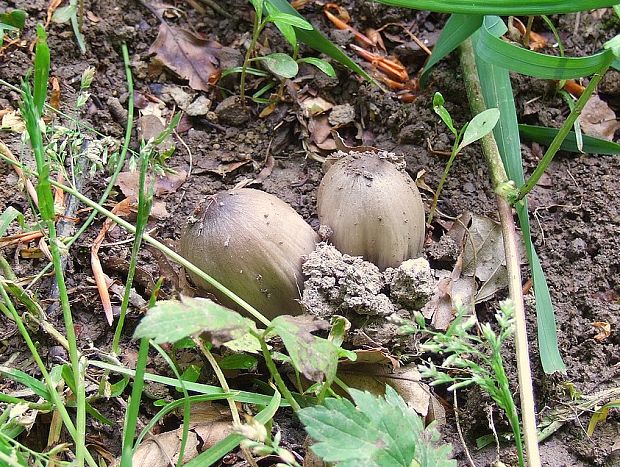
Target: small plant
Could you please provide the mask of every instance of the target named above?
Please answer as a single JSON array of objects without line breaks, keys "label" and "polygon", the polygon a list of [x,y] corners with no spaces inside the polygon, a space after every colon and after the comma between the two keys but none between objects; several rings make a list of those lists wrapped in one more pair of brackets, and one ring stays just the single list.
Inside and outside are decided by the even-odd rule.
[{"label": "small plant", "polygon": [[424,318],[418,319],[418,325],[433,336],[430,340],[421,346],[421,350],[447,356],[439,368],[432,363],[420,366],[421,375],[432,380],[431,385],[450,384],[448,390],[453,390],[475,384],[489,394],[507,416],[513,432],[520,466],[524,466],[523,446],[519,418],[504,366],[501,351],[503,345],[513,332],[514,322],[514,306],[511,300],[500,302],[500,309],[496,316],[499,327],[499,333],[495,334],[489,322],[479,326],[474,315],[467,318],[467,309],[461,304],[456,304],[456,316],[444,334],[425,329]]},{"label": "small plant", "polygon": [[84,0],[70,0],[68,5],[58,8],[54,13],[51,20],[59,24],[70,22],[78,45],[82,54],[86,53],[86,46],[83,34],[82,34],[81,29],[83,24],[84,12]]},{"label": "small plant", "polygon": [[[221,76],[236,72],[241,72],[240,85],[240,94],[242,101],[245,99],[246,79],[247,74],[253,74],[259,76],[270,76],[265,71],[250,67],[251,62],[260,62],[271,73],[277,77],[287,79],[295,77],[299,71],[298,63],[308,63],[314,65],[329,76],[335,76],[335,72],[331,64],[323,60],[313,57],[298,58],[299,44],[295,28],[308,31],[313,31],[313,26],[300,16],[282,12],[269,0],[249,0],[255,11],[255,17],[251,40],[247,50],[242,67],[226,70]],[[292,56],[284,53],[273,53],[265,56],[253,57],[260,35],[266,26],[271,23],[275,25],[292,47],[293,51]],[[253,100],[262,103],[270,103],[270,100],[260,97],[276,86],[276,82],[269,82],[253,95]]]},{"label": "small plant", "polygon": [[11,37],[19,35],[19,34],[24,27],[27,14],[22,10],[15,9],[9,12],[0,13],[0,47],[3,46],[5,34],[8,32]]},{"label": "small plant", "polygon": [[445,101],[442,95],[437,91],[433,98],[433,110],[441,119],[455,137],[451,153],[433,198],[427,220],[427,225],[431,224],[437,205],[439,197],[452,165],[456,157],[462,149],[483,137],[492,131],[500,117],[499,110],[495,108],[488,109],[475,116],[458,131],[454,126],[452,118],[449,112],[444,106]]}]

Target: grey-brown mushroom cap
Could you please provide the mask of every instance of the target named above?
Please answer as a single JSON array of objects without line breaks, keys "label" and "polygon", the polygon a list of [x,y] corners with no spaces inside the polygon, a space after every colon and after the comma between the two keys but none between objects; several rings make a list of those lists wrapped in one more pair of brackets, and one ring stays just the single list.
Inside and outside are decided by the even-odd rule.
[{"label": "grey-brown mushroom cap", "polygon": [[425,218],[423,202],[414,181],[405,173],[398,170],[391,162],[372,153],[352,153],[333,164],[323,178],[317,194],[317,204],[318,216],[321,223],[330,227],[333,232],[330,241],[343,253],[360,256],[374,263],[382,270],[388,267],[396,267],[405,260],[419,256],[423,247],[425,235]]},{"label": "grey-brown mushroom cap", "polygon": [[[296,211],[277,197],[255,189],[237,189],[217,194],[207,199],[195,217],[189,222],[179,241],[179,252],[198,267],[246,301],[270,319],[282,314],[299,314],[301,310],[298,300],[304,283],[301,270],[302,256],[307,255],[314,249],[318,236]],[[237,308],[230,300],[204,280],[190,272],[191,278],[198,287],[215,295],[225,305]]]}]

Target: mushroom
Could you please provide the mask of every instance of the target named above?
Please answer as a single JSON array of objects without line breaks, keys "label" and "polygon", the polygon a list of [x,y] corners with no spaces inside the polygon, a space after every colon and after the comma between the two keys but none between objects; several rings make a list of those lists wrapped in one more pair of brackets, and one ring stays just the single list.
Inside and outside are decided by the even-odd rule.
[{"label": "mushroom", "polygon": [[[189,221],[179,241],[179,250],[182,255],[270,319],[278,315],[302,313],[298,300],[304,283],[301,269],[302,257],[312,252],[318,239],[317,234],[291,206],[273,195],[254,189],[241,188],[222,192],[208,197]],[[190,273],[191,278],[199,288],[216,296],[221,303],[236,308],[232,302],[198,276]]]},{"label": "mushroom", "polygon": [[408,174],[399,170],[388,159],[388,152],[351,152],[350,154],[336,161],[329,169],[320,184],[317,196],[318,216],[321,223],[328,226],[332,231],[330,241],[343,253],[359,256],[375,264],[382,270],[388,267],[398,267],[403,261],[420,255],[425,237],[425,219],[424,208],[421,197],[415,183]]}]

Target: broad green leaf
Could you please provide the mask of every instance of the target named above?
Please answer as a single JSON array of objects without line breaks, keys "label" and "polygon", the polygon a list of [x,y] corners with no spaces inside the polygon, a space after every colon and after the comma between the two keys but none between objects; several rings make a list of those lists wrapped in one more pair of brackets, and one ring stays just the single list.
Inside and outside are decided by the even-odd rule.
[{"label": "broad green leaf", "polygon": [[500,115],[498,108],[488,108],[488,109],[476,115],[469,123],[464,133],[463,138],[460,143],[457,150],[458,151],[470,144],[485,136],[493,130],[499,119]]},{"label": "broad green leaf", "polygon": [[311,332],[324,327],[323,322],[317,321],[308,316],[301,316],[295,317],[284,315],[275,318],[268,329],[280,336],[288,352],[294,367],[312,381],[320,381],[325,380],[330,383],[335,376],[338,358],[338,348],[331,342],[325,339],[314,336]]},{"label": "broad green leaf", "polygon": [[76,6],[74,4],[70,4],[63,7],[57,8],[52,17],[52,21],[56,23],[64,23],[68,22],[71,18],[77,14]]},{"label": "broad green leaf", "polygon": [[238,353],[239,354],[234,354],[228,355],[219,360],[218,363],[219,367],[224,370],[250,370],[256,367],[258,362],[257,358],[251,355]]},{"label": "broad green leaf", "polygon": [[34,104],[38,112],[38,117],[42,116],[44,106],[47,94],[47,90],[50,65],[50,51],[47,42],[47,35],[42,25],[37,25],[37,37],[35,51],[33,94],[33,98]]},{"label": "broad green leaf", "polygon": [[460,45],[462,41],[469,37],[472,34],[481,26],[483,17],[479,15],[461,14],[452,14],[446,23],[432,51],[432,54],[425,64],[420,77],[420,86],[425,87],[427,83],[432,69],[437,63]]},{"label": "broad green leaf", "polygon": [[507,42],[496,36],[488,27],[486,18],[479,30],[479,36],[476,42],[476,53],[479,58],[491,64],[537,78],[560,80],[565,79],[572,79],[591,75],[608,66],[615,58],[611,49],[605,50],[596,54],[584,57],[562,57],[543,54],[529,50]]},{"label": "broad green leaf", "polygon": [[[553,140],[558,132],[558,129],[532,125],[519,124],[519,131],[522,137],[527,140],[536,142],[545,145],[549,145]],[[610,141],[585,135],[582,135],[583,143],[583,152],[590,154],[597,154],[616,155],[620,154],[620,144]],[[576,135],[572,130],[562,143],[560,149],[565,151],[574,152],[581,152],[578,147]]]},{"label": "broad green leaf", "polygon": [[[296,32],[298,39],[310,47],[332,58],[344,66],[363,77],[370,82],[375,82],[372,77],[348,56],[336,45],[330,41],[314,28],[310,30],[297,29]],[[289,3],[287,0],[268,0],[268,2],[282,12],[302,17]]]},{"label": "broad green leaf", "polygon": [[436,92],[433,98],[433,110],[441,119],[454,135],[457,135],[458,133],[453,124],[451,116],[447,110],[444,106],[445,101],[441,93]]},{"label": "broad green leaf", "polygon": [[0,14],[0,21],[5,29],[7,26],[20,30],[24,28],[27,15],[26,11],[21,10],[18,9],[8,12]]},{"label": "broad green leaf", "polygon": [[[488,108],[498,108],[500,112],[500,118],[493,131],[498,148],[509,179],[514,181],[517,187],[524,185],[524,177],[516,109],[508,70],[486,62],[478,57],[476,61],[485,103]],[[558,348],[555,318],[549,290],[537,255],[532,242],[529,222],[527,200],[515,205],[532,274],[536,298],[537,328],[541,362],[545,372],[550,373],[557,371],[564,371],[566,367],[563,362]],[[473,35],[474,44],[478,39],[480,32]],[[498,18],[487,18],[491,21]]]},{"label": "broad green leaf", "polygon": [[614,6],[617,0],[582,0],[578,1],[572,0],[539,0],[535,1],[529,0],[375,0],[379,3],[420,10],[428,10],[436,12],[487,15],[534,15],[566,13]]},{"label": "broad green leaf", "polygon": [[[232,433],[222,440],[218,442],[185,464],[185,467],[201,467],[213,465],[226,454],[236,448],[245,438],[242,434]],[[281,403],[281,396],[276,390],[268,405],[253,418],[258,422],[263,425],[267,424],[274,416]]]},{"label": "broad green leaf", "polygon": [[451,446],[447,444],[441,445],[436,444],[441,434],[432,426],[425,428],[422,420],[390,386],[386,386],[385,397],[378,397],[368,392],[351,389],[350,393],[356,405],[344,398],[329,398],[325,400],[324,405],[304,408],[300,410],[298,414],[308,433],[316,442],[311,446],[311,450],[326,462],[334,463],[339,467],[352,467],[356,466],[375,467],[391,466],[398,467],[456,467],[456,461],[450,459]]},{"label": "broad green leaf", "polygon": [[[296,35],[295,30],[291,25],[279,22],[275,22],[274,24],[289,43],[292,47],[295,52],[298,48],[298,44]],[[270,16],[282,14],[276,7],[271,4],[272,3],[266,2],[265,6],[269,15]],[[297,16],[292,16],[298,19],[301,19]],[[310,30],[312,27],[310,24]]]},{"label": "broad green leaf", "polygon": [[331,77],[335,77],[336,73],[332,65],[324,60],[318,58],[312,57],[304,57],[306,58],[297,59],[298,63],[307,63],[312,65],[316,67],[320,70],[327,75]]},{"label": "broad green leaf", "polygon": [[23,214],[10,205],[5,210],[0,217],[0,237],[4,236],[10,224],[16,219],[20,219],[20,222],[23,222]]},{"label": "broad green leaf", "polygon": [[291,57],[284,53],[274,53],[269,55],[255,58],[254,61],[261,61],[269,71],[278,76],[289,79],[295,77],[298,72],[298,63]]},{"label": "broad green leaf", "polygon": [[299,16],[293,15],[287,13],[279,12],[274,13],[270,13],[266,20],[268,22],[272,22],[276,24],[276,25],[280,24],[292,26],[296,27],[300,29],[308,30],[312,30],[313,26],[307,21]]},{"label": "broad green leaf", "polygon": [[156,343],[175,342],[183,338],[200,333],[206,334],[206,339],[215,345],[230,341],[242,336],[254,328],[254,323],[236,312],[203,298],[196,298],[182,297],[181,301],[173,300],[158,301],[155,306],[149,310],[137,327],[134,333],[134,338],[150,338]]}]

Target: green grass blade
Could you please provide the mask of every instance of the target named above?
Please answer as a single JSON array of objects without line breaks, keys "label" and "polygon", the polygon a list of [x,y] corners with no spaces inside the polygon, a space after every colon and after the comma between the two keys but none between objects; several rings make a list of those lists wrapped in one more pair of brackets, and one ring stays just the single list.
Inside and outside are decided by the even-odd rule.
[{"label": "green grass blade", "polygon": [[[187,467],[197,467],[210,466],[214,464],[226,454],[237,447],[245,438],[244,436],[236,433],[232,433],[184,465]],[[281,395],[276,391],[267,406],[254,417],[258,423],[265,425],[272,419],[281,403]]]},{"label": "green grass blade", "polygon": [[436,12],[465,14],[492,15],[534,15],[566,13],[614,6],[617,0],[539,0],[450,0],[375,0],[379,3],[419,10],[428,10]]},{"label": "green grass blade", "polygon": [[434,66],[438,62],[459,46],[462,41],[466,39],[478,29],[482,23],[483,17],[479,15],[452,14],[446,23],[434,48],[430,57],[425,65],[420,77],[420,83],[422,87],[426,86],[430,72]]},{"label": "green grass blade", "polygon": [[[374,82],[371,76],[349,57],[337,46],[327,39],[325,36],[315,29],[307,30],[295,28],[296,35],[299,40],[314,49],[325,54],[338,62],[347,68],[362,76],[370,82]],[[286,0],[268,0],[270,4],[276,8],[281,12],[297,16],[303,18]]]},{"label": "green grass blade", "polygon": [[37,25],[37,38],[35,50],[33,94],[34,100],[34,104],[38,112],[39,118],[42,114],[47,94],[47,90],[50,65],[50,51],[47,42],[47,35],[42,25]]},{"label": "green grass blade", "polygon": [[[232,399],[238,402],[261,405],[267,405],[271,400],[271,396],[249,392],[233,390],[231,391]],[[216,386],[189,382],[185,381],[184,384],[187,390],[201,394],[227,396],[220,386]],[[122,366],[94,360],[88,360],[89,365],[99,368],[106,369],[112,372],[131,377],[135,377],[135,371]],[[181,389],[181,385],[176,378],[171,378],[149,373],[144,373],[144,380],[154,382]],[[282,407],[289,406],[285,400],[280,403]]]},{"label": "green grass blade", "polygon": [[[507,70],[484,61],[477,57],[477,64],[486,105],[488,108],[497,107],[500,111],[500,120],[494,129],[494,135],[508,176],[519,188],[524,182],[517,117],[509,74]],[[555,318],[549,290],[538,256],[532,243],[528,213],[527,200],[516,204],[517,213],[532,273],[536,300],[538,341],[541,361],[544,371],[548,373],[565,370],[565,365],[559,351]],[[480,33],[475,33],[474,42],[478,40]]]},{"label": "green grass blade", "polygon": [[480,31],[475,50],[478,57],[491,64],[534,77],[555,80],[572,79],[591,75],[609,64],[610,57],[614,55],[612,50],[608,49],[593,55],[582,57],[562,57],[543,54],[522,48],[504,41],[488,30],[488,21],[485,21]]},{"label": "green grass blade", "polygon": [[[533,125],[529,125],[519,124],[519,131],[522,137],[527,140],[536,142],[544,145],[548,145],[552,142],[559,130],[555,128],[551,128]],[[582,135],[583,141],[583,152],[590,154],[620,155],[620,144],[610,141],[585,135]],[[560,149],[565,151],[578,153],[580,152],[577,145],[577,140],[575,132],[571,131],[562,143]]]}]

